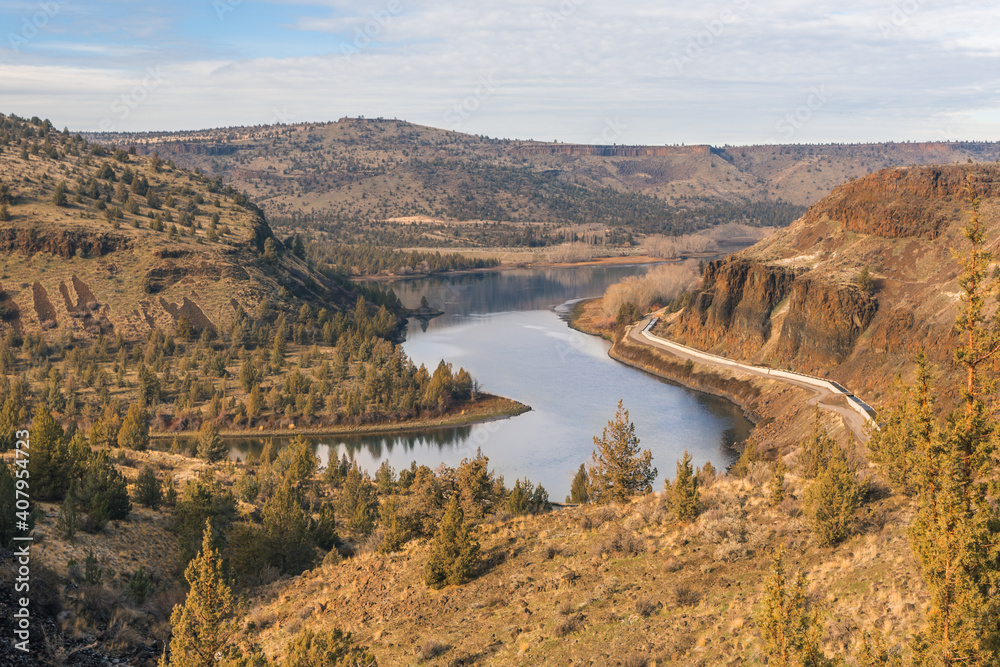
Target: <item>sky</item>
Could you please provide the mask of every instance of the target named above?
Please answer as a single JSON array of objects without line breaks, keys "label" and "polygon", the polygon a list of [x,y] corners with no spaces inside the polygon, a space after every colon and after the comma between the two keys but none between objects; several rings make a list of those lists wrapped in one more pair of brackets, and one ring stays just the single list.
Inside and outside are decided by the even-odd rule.
[{"label": "sky", "polygon": [[901,141],[1000,140],[1000,3],[991,1],[669,0],[171,0],[0,0],[0,112],[47,118],[74,131],[147,131],[338,120],[345,116],[385,117],[491,137],[602,144],[730,144]]}]

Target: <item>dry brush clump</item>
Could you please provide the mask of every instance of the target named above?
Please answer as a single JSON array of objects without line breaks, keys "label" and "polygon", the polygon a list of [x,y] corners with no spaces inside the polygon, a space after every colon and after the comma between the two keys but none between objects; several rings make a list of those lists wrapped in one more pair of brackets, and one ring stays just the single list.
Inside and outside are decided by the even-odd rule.
[{"label": "dry brush clump", "polygon": [[592,260],[596,255],[596,247],[589,244],[583,243],[571,243],[558,246],[546,252],[546,260],[553,263],[572,263]]},{"label": "dry brush clump", "polygon": [[657,266],[642,276],[633,276],[611,286],[606,290],[603,300],[603,315],[608,318],[615,318],[624,304],[633,303],[644,313],[655,303],[665,303],[677,297],[698,278],[698,263],[692,259],[682,263]]},{"label": "dry brush clump", "polygon": [[704,252],[717,249],[715,239],[702,234],[690,234],[678,236],[667,236],[655,234],[646,237],[642,244],[643,251],[650,256],[671,259],[680,258],[683,254]]},{"label": "dry brush clump", "polygon": [[757,551],[767,543],[769,531],[749,519],[746,507],[746,498],[738,496],[723,497],[713,508],[700,515],[698,523],[701,537],[716,548],[712,551],[713,559],[726,562],[732,562],[746,557]]},{"label": "dry brush clump", "polygon": [[601,546],[600,553],[603,555],[612,555],[617,554],[625,556],[635,556],[646,552],[647,548],[645,541],[642,536],[634,531],[622,526],[614,526]]}]

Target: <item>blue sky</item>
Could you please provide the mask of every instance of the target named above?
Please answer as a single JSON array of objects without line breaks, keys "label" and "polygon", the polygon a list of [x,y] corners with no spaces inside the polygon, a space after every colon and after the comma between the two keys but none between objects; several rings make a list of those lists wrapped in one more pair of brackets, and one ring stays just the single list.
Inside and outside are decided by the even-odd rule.
[{"label": "blue sky", "polygon": [[396,117],[423,124],[498,137],[596,143],[658,144],[1000,139],[1000,3],[917,0],[878,1],[706,0],[697,3],[668,0],[413,0],[333,1],[182,0],[171,2],[0,0],[0,111],[42,117],[75,130],[173,130],[277,122],[327,121],[345,116]]}]

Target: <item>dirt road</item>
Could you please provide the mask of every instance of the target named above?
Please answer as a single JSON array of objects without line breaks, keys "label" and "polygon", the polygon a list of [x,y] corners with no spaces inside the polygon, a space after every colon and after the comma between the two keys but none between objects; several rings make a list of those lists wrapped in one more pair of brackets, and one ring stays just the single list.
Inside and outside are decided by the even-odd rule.
[{"label": "dirt road", "polygon": [[835,412],[843,417],[847,426],[860,442],[868,442],[867,422],[871,421],[870,408],[845,389],[827,380],[737,362],[676,343],[654,335],[650,331],[657,318],[647,318],[630,327],[627,336],[635,343],[663,350],[681,359],[709,366],[721,367],[786,383],[804,389],[812,394],[807,404],[817,405],[822,409]]}]

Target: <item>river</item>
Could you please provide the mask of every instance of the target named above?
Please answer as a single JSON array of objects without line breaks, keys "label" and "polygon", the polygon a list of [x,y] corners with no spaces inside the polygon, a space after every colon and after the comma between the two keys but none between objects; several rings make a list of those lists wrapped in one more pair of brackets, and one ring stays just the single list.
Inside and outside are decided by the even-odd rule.
[{"label": "river", "polygon": [[[608,358],[609,342],[571,329],[565,319],[571,301],[602,294],[607,286],[625,277],[644,273],[650,266],[595,266],[571,268],[522,269],[400,281],[390,284],[407,307],[417,308],[422,296],[446,314],[426,322],[411,321],[404,348],[416,364],[424,363],[432,371],[442,358],[471,372],[485,391],[513,398],[532,407],[532,411],[507,420],[437,431],[388,436],[317,436],[312,439],[323,463],[345,452],[371,473],[386,459],[397,471],[414,460],[433,468],[442,463],[453,467],[480,449],[509,484],[521,476],[543,484],[553,500],[563,500],[578,466],[588,460],[594,448],[593,439],[614,415],[618,399],[623,399],[643,448],[650,449],[659,474],[655,488],[661,488],[664,477],[674,477],[676,461],[687,448],[698,466],[709,460],[718,468],[732,462],[731,443],[745,438],[752,427],[737,406],[723,399],[690,390],[659,379]],[[261,447],[260,440],[235,440],[233,455],[242,456]]]}]

